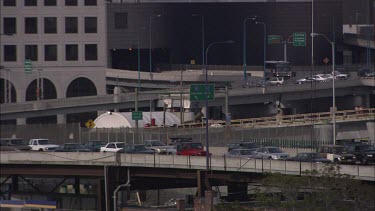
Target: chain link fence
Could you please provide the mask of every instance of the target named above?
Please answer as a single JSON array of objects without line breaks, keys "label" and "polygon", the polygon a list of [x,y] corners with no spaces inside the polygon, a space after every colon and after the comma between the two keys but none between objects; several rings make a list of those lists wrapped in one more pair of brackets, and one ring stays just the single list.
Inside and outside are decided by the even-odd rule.
[{"label": "chain link fence", "polygon": [[[51,139],[53,143],[60,144],[69,142],[86,143],[91,140],[103,140],[109,142],[124,142],[128,144],[138,144],[142,143],[146,140],[158,140],[168,143],[168,138],[177,137],[182,137],[191,138],[195,141],[201,142],[205,146],[206,137],[205,128],[125,128],[83,128],[78,123],[74,124],[59,124],[27,125],[0,125],[1,138],[6,138],[15,137],[27,140],[34,138],[46,138]],[[241,141],[249,141],[257,143],[262,146],[269,145],[291,148],[305,148],[314,147],[320,144],[329,144],[326,134],[319,134],[323,132],[312,125],[304,125],[300,126],[279,127],[257,128],[244,128],[240,127],[222,128],[209,128],[209,138],[210,146],[217,147],[223,147],[230,143]]]}]

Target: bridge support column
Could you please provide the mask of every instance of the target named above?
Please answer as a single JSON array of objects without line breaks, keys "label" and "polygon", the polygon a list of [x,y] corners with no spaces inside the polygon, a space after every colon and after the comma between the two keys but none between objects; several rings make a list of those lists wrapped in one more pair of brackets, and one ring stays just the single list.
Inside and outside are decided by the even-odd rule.
[{"label": "bridge support column", "polygon": [[16,121],[17,125],[26,125],[26,118],[17,118]]},{"label": "bridge support column", "polygon": [[366,122],[366,125],[369,137],[369,140],[374,141],[375,141],[375,122]]},{"label": "bridge support column", "polygon": [[18,192],[19,187],[18,183],[19,179],[17,175],[13,175],[15,176],[12,176],[12,185],[11,189],[12,187],[12,192]]},{"label": "bridge support column", "polygon": [[244,201],[248,200],[248,194],[247,196],[248,189],[248,185],[247,183],[231,182],[228,185],[228,201]]},{"label": "bridge support column", "polygon": [[66,124],[66,115],[64,114],[58,114],[57,117],[57,124]]},{"label": "bridge support column", "polygon": [[200,171],[197,171],[197,187],[198,197],[204,197],[205,195],[205,191],[207,190],[211,190],[212,188],[209,182],[208,175],[209,172],[204,170]]}]

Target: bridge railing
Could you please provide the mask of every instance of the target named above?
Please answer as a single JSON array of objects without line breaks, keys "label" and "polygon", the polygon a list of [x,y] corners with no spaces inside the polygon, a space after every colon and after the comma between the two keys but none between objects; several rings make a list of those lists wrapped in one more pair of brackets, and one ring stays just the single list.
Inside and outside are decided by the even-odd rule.
[{"label": "bridge railing", "polygon": [[[296,114],[294,115],[278,115],[270,117],[251,118],[245,119],[237,119],[231,121],[231,126],[247,127],[266,126],[285,124],[313,124],[311,123],[317,124],[328,123],[332,121],[332,112],[321,112],[319,113]],[[340,120],[345,121],[345,120],[366,119],[375,119],[375,108],[361,108],[354,110],[348,110],[336,111],[335,114],[336,120]],[[180,126],[181,127],[204,127],[206,123],[202,122],[197,123],[187,123]],[[220,125],[225,126],[226,122],[221,120],[210,120],[209,123],[210,125],[214,124],[218,127]]]}]

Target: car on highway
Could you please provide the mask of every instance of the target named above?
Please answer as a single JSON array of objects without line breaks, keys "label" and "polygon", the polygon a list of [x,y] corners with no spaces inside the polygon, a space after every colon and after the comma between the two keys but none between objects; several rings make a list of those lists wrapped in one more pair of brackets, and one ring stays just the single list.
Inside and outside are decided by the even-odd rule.
[{"label": "car on highway", "polygon": [[256,144],[252,142],[235,142],[233,143],[227,144],[227,148],[229,150],[227,150],[228,152],[234,149],[242,149],[240,148],[247,149],[256,149],[260,147]]},{"label": "car on highway", "polygon": [[31,149],[31,148],[23,138],[1,138],[0,141],[0,146],[7,146],[15,148],[18,150],[23,151],[30,151]]},{"label": "car on highway", "polygon": [[155,152],[159,154],[167,154],[167,150],[173,148],[173,146],[169,145],[167,145],[158,140],[146,140],[144,143],[147,148],[154,151]]},{"label": "car on highway", "polygon": [[284,152],[279,148],[270,146],[271,147],[262,147],[256,150],[254,158],[261,159],[278,160],[284,160],[290,157],[289,154],[288,154]]},{"label": "car on highway", "polygon": [[304,77],[306,78],[302,78],[295,81],[295,84],[299,84],[312,83],[315,81],[313,78],[309,77]]},{"label": "car on highway", "polygon": [[90,140],[85,144],[84,144],[86,148],[87,148],[93,151],[94,152],[100,152],[100,148],[105,146],[108,142],[104,140]]},{"label": "car on highway", "polygon": [[135,144],[133,145],[126,145],[124,148],[117,151],[118,153],[135,154],[155,154],[155,151],[147,148],[146,145],[142,144]]},{"label": "car on highway", "polygon": [[192,138],[190,137],[169,137],[167,141],[168,145],[174,145],[181,142],[188,142],[192,141]]},{"label": "car on highway", "polygon": [[41,138],[43,139],[30,139],[29,143],[29,147],[30,145],[32,151],[54,151],[60,145],[54,144],[53,145],[49,139]]},{"label": "car on highway", "polygon": [[255,157],[255,152],[257,148],[248,149],[242,148],[237,148],[239,149],[234,149],[224,154],[225,157],[236,158],[241,158],[250,159]]},{"label": "car on highway", "polygon": [[349,78],[349,74],[338,72],[340,71],[334,71],[334,73],[335,79],[344,80],[348,79]]},{"label": "car on highway", "polygon": [[91,150],[87,148],[83,145],[78,143],[65,143],[61,145],[54,150],[56,152],[92,152]]},{"label": "car on highway", "polygon": [[125,143],[123,142],[111,142],[107,143],[104,147],[100,147],[100,152],[116,152],[120,150],[125,147]]},{"label": "car on highway", "polygon": [[205,151],[203,146],[202,143],[198,142],[182,142],[176,144],[176,155],[195,156],[206,156],[206,151]]},{"label": "car on highway", "polygon": [[316,74],[318,75],[313,75],[312,78],[314,81],[315,82],[327,82],[331,80],[331,79],[324,77],[324,74]]},{"label": "car on highway", "polygon": [[272,85],[281,85],[285,83],[285,81],[283,77],[274,77],[267,81],[267,84]]},{"label": "car on highway", "polygon": [[290,161],[306,162],[323,163],[332,163],[333,161],[326,158],[325,158],[318,153],[314,152],[307,152],[303,153],[299,153],[294,157],[288,158],[285,160]]},{"label": "car on highway", "polygon": [[359,159],[360,163],[365,165],[371,163],[375,163],[375,149],[372,145],[359,143],[357,144],[351,144],[346,146],[348,150],[348,152],[355,155],[358,161]]},{"label": "car on highway", "polygon": [[317,151],[321,156],[326,158],[338,164],[355,164],[357,161],[357,159],[355,155],[351,153],[348,153],[348,150],[346,146],[334,145],[320,145],[322,146],[318,146]]}]

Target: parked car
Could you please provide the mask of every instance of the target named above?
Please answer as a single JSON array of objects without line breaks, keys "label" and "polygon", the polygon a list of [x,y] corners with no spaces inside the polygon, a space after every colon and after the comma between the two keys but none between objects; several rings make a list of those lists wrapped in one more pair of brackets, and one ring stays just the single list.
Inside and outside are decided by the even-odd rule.
[{"label": "parked car", "polygon": [[308,162],[321,163],[332,163],[332,161],[328,159],[325,158],[318,153],[314,152],[307,152],[305,153],[300,153],[293,157],[286,159],[288,161]]},{"label": "parked car", "polygon": [[255,158],[264,159],[275,160],[286,159],[291,156],[288,155],[290,154],[285,153],[280,149],[277,147],[261,147],[263,148],[259,148],[256,152]]},{"label": "parked car", "polygon": [[27,151],[31,150],[31,147],[26,143],[24,139],[20,138],[1,138],[0,141],[0,146],[7,146],[16,148],[18,150],[23,151]]},{"label": "parked car", "polygon": [[348,152],[355,155],[357,159],[358,160],[359,160],[361,164],[366,164],[375,162],[375,149],[373,146],[366,144],[350,144],[352,145],[347,145]]},{"label": "parked car", "polygon": [[237,142],[233,143],[227,144],[228,152],[234,149],[244,148],[247,149],[255,149],[259,148],[255,143],[249,142]]},{"label": "parked car", "polygon": [[122,149],[121,149],[117,152],[119,153],[136,154],[154,154],[155,152],[156,151],[147,148],[146,145],[142,144],[136,144],[134,145],[127,145]]},{"label": "parked car", "polygon": [[108,142],[104,140],[89,140],[91,141],[87,141],[89,142],[85,144],[85,147],[93,151],[94,152],[100,152],[100,148],[106,146],[106,145]]},{"label": "parked car", "polygon": [[374,71],[367,68],[363,68],[359,70],[358,71],[358,76],[361,77],[374,77],[375,73]]},{"label": "parked car", "polygon": [[123,142],[110,142],[105,145],[105,146],[100,148],[100,152],[116,152],[120,150],[125,147],[125,143]]},{"label": "parked car", "polygon": [[203,147],[203,145],[199,142],[182,142],[176,144],[176,155],[196,156],[206,156],[206,152]]},{"label": "parked car", "polygon": [[83,145],[78,143],[64,143],[64,144],[59,146],[59,147],[54,150],[56,152],[91,152],[91,150],[87,148]]},{"label": "parked car", "polygon": [[237,158],[243,158],[247,159],[254,158],[255,156],[255,152],[257,148],[248,149],[242,148],[237,148],[239,149],[234,149],[225,154],[226,157]]},{"label": "parked car", "polygon": [[147,148],[154,151],[155,152],[159,154],[167,154],[167,149],[173,148],[173,146],[169,145],[167,145],[158,140],[146,140],[145,143],[144,143]]},{"label": "parked car", "polygon": [[355,164],[357,161],[357,159],[355,155],[347,152],[347,147],[343,146],[335,145],[320,145],[322,146],[318,146],[317,151],[320,155],[334,162],[334,163],[351,164]]},{"label": "parked car", "polygon": [[29,146],[30,146],[32,151],[54,151],[60,145],[52,144],[51,145],[51,141],[48,139],[31,139],[29,142]]}]

